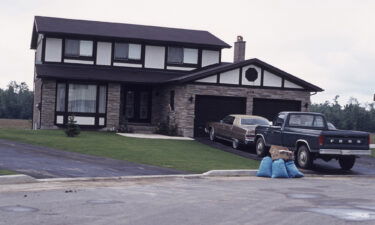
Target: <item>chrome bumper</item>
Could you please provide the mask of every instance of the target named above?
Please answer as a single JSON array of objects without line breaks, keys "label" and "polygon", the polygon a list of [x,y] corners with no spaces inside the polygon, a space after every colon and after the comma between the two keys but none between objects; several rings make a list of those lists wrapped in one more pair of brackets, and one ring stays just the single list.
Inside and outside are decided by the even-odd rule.
[{"label": "chrome bumper", "polygon": [[332,149],[320,149],[319,152],[321,154],[339,155],[371,155],[371,150],[350,150]]}]

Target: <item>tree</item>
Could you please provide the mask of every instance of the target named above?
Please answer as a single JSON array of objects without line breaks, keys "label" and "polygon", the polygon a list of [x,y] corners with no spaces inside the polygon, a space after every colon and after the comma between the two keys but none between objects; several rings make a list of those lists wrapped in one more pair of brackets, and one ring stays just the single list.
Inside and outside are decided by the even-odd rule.
[{"label": "tree", "polygon": [[25,82],[21,82],[19,85],[16,81],[12,81],[8,84],[7,89],[0,89],[0,118],[26,119],[32,119],[33,99],[33,92],[29,90],[28,86]]}]

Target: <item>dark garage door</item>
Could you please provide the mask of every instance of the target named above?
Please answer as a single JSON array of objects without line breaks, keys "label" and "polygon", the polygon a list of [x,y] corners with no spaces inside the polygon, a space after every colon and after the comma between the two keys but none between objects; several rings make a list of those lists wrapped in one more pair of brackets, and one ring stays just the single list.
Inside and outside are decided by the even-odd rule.
[{"label": "dark garage door", "polygon": [[282,111],[301,111],[301,101],[287,100],[270,99],[254,98],[253,101],[253,114],[256,115],[262,116],[266,118],[271,121],[272,121],[277,114]]},{"label": "dark garage door", "polygon": [[246,98],[242,97],[231,97],[215,96],[197,95],[195,102],[195,111],[194,132],[194,136],[197,137],[206,136],[204,130],[206,122],[215,121],[219,121],[229,114],[246,114]]}]

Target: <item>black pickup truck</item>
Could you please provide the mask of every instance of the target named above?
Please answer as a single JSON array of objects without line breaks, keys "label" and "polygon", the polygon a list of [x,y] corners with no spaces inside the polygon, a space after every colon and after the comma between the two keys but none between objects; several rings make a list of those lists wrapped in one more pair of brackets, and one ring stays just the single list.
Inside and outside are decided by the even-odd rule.
[{"label": "black pickup truck", "polygon": [[341,168],[345,170],[350,170],[354,165],[356,157],[363,155],[371,155],[371,150],[369,149],[370,139],[370,135],[366,132],[339,130],[329,130],[325,116],[319,113],[301,112],[280,112],[271,126],[258,126],[255,131],[256,138],[255,142],[257,155],[261,157],[267,155],[271,145],[277,145],[285,147],[295,152],[296,162],[302,168],[309,169],[312,165],[314,159],[320,158],[326,161],[334,159],[338,160]]}]

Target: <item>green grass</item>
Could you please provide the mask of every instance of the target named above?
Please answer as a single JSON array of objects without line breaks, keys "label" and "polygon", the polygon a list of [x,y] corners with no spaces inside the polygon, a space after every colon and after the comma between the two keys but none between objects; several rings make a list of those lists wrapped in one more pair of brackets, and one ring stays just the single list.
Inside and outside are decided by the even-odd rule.
[{"label": "green grass", "polygon": [[0,169],[0,176],[3,175],[13,175],[18,173],[12,172],[14,171],[4,170]]},{"label": "green grass", "polygon": [[172,168],[179,170],[199,173],[215,169],[253,169],[258,168],[260,162],[215,149],[195,141],[175,140],[166,140],[144,139],[123,137],[109,132],[99,132],[89,131],[83,132],[77,137],[72,138],[66,137],[63,131],[59,130],[28,130],[6,129],[0,129],[0,139],[5,139],[43,146],[79,153],[105,157],[122,160],[127,160],[133,162]]}]

